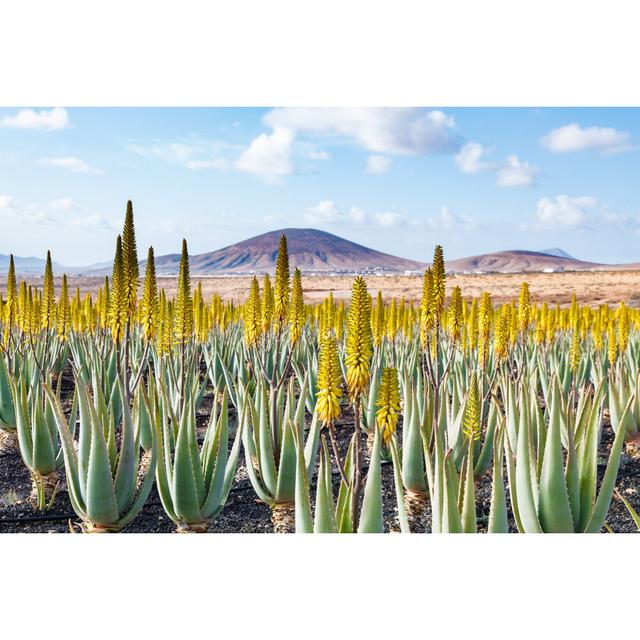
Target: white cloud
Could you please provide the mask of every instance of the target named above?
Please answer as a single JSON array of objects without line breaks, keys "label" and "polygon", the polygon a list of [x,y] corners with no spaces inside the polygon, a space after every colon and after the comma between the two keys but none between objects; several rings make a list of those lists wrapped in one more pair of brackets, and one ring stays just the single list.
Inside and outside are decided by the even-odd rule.
[{"label": "white cloud", "polygon": [[442,206],[438,215],[434,217],[429,217],[426,222],[429,227],[433,229],[444,230],[452,230],[456,229],[471,230],[478,228],[478,223],[473,217],[463,214],[454,213],[447,206]]},{"label": "white cloud", "polygon": [[407,220],[403,214],[396,212],[380,212],[371,214],[367,214],[362,208],[354,206],[347,211],[342,211],[332,200],[324,200],[315,205],[306,209],[304,213],[305,221],[310,224],[319,225],[349,224],[354,225],[371,225],[381,227],[393,227]]},{"label": "white cloud", "polygon": [[392,160],[386,156],[372,155],[367,158],[366,169],[366,173],[377,175],[382,175],[388,173],[392,164]]},{"label": "white cloud", "polygon": [[75,173],[92,174],[96,175],[102,173],[101,170],[90,165],[80,158],[74,157],[54,157],[52,158],[43,158],[38,161],[38,166],[65,168]]},{"label": "white cloud", "polygon": [[322,200],[317,205],[307,208],[304,213],[305,220],[311,224],[332,224],[347,223],[362,224],[366,221],[366,217],[364,213],[361,209],[354,207],[348,212],[342,212],[332,200]]},{"label": "white cloud", "polygon": [[482,160],[482,156],[486,154],[486,150],[480,143],[470,142],[463,146],[455,156],[455,161],[457,166],[463,173],[472,174],[483,172],[492,169],[492,164]]},{"label": "white cloud", "polygon": [[375,221],[379,226],[384,227],[391,227],[399,225],[400,223],[404,222],[405,218],[403,215],[397,212],[383,212],[374,214]]},{"label": "white cloud", "polygon": [[234,165],[237,170],[256,174],[268,182],[277,182],[280,177],[291,173],[292,169],[290,158],[291,146],[293,142],[293,135],[291,131],[281,127],[276,127],[271,134],[262,134],[253,140],[248,148],[239,156]]},{"label": "white cloud", "polygon": [[[354,144],[375,154],[406,155],[419,155],[454,152],[460,145],[454,131],[455,123],[453,118],[440,111],[420,108],[278,108],[270,111],[263,117],[263,123],[272,129],[270,133],[264,133],[253,139],[248,148],[239,156],[234,165],[237,170],[253,173],[270,182],[277,182],[280,177],[293,173],[291,157],[294,143],[299,135],[304,135]],[[325,152],[311,152],[307,154],[313,159],[326,159]]]},{"label": "white cloud", "polygon": [[262,121],[273,129],[284,128],[295,133],[304,133],[326,137],[342,138],[355,143],[371,152],[404,155],[413,155],[434,153],[451,152],[457,149],[458,143],[453,131],[455,124],[453,117],[448,116],[441,111],[431,111],[421,108],[276,108],[266,114]]},{"label": "white cloud", "polygon": [[58,107],[50,110],[46,110],[36,111],[32,109],[22,109],[12,116],[5,116],[0,119],[0,126],[11,128],[28,129],[48,131],[53,131],[63,129],[69,126],[69,118],[66,109]]},{"label": "white cloud", "polygon": [[68,197],[63,197],[51,201],[47,204],[47,208],[55,210],[62,210],[67,211],[76,210],[80,208],[78,204],[72,199]]},{"label": "white cloud", "polygon": [[224,156],[231,150],[236,151],[240,148],[236,145],[217,140],[190,139],[186,141],[168,142],[155,142],[151,144],[130,143],[126,147],[129,151],[147,159],[161,160],[172,165],[181,165],[187,169],[193,171],[206,170],[225,171],[231,168],[230,160]]},{"label": "white cloud", "polygon": [[[0,195],[0,209],[7,212],[9,219],[14,221],[21,225],[47,225],[62,229],[72,229],[105,230],[114,231],[117,227],[105,216],[83,212],[82,207],[72,199],[68,197],[64,197],[50,201],[44,205],[37,203],[23,203],[11,196],[5,195]],[[69,212],[74,212],[71,218]]]},{"label": "white cloud", "polygon": [[587,227],[593,217],[595,208],[598,204],[597,199],[590,196],[572,197],[565,195],[559,195],[554,198],[544,197],[538,201],[534,219],[537,227],[551,229],[575,229]]},{"label": "white cloud", "polygon": [[540,140],[542,146],[555,153],[563,153],[587,150],[595,150],[605,154],[615,153],[630,150],[632,146],[629,141],[631,135],[626,131],[620,131],[613,128],[595,126],[584,128],[575,123],[554,129]]},{"label": "white cloud", "polygon": [[17,203],[14,197],[4,194],[0,194],[0,209],[11,209],[15,207]]},{"label": "white cloud", "polygon": [[78,217],[68,221],[67,225],[73,228],[103,231],[110,231],[115,230],[114,224],[106,217],[98,214],[92,214],[86,216]]},{"label": "white cloud", "polygon": [[223,158],[217,158],[210,160],[188,160],[185,164],[186,168],[190,170],[211,170],[224,171],[229,168],[229,163]]},{"label": "white cloud", "polygon": [[322,161],[327,160],[331,158],[330,154],[326,151],[322,149],[317,149],[313,148],[309,150],[308,155],[309,159],[314,160]]},{"label": "white cloud", "polygon": [[462,147],[455,157],[456,166],[465,174],[475,174],[485,172],[495,172],[497,186],[507,187],[530,186],[534,184],[539,172],[538,168],[520,160],[515,154],[511,154],[502,162],[489,162],[483,159],[488,153],[487,149],[479,143],[469,142]]},{"label": "white cloud", "polygon": [[497,172],[496,183],[498,186],[505,187],[530,186],[534,184],[540,170],[526,162],[520,161],[516,155],[513,154],[508,156],[505,162]]}]

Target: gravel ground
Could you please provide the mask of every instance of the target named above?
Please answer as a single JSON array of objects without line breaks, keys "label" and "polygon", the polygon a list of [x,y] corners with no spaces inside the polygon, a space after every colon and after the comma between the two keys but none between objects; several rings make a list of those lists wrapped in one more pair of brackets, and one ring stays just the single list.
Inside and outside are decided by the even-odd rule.
[{"label": "gravel ground", "polygon": [[[31,488],[31,480],[18,452],[0,456],[0,533],[68,533],[72,522],[78,521],[71,506],[63,477],[55,502],[50,510],[42,513],[36,512],[27,501]],[[230,496],[223,510],[208,527],[210,533],[273,533],[270,507],[259,501],[247,477],[243,466],[245,458],[241,452],[238,471]],[[154,487],[140,515],[122,531],[128,533],[169,533],[175,531],[175,525],[165,514],[158,495]],[[640,461],[623,453],[617,484],[618,489],[636,510],[640,510]],[[392,464],[383,464],[383,497],[385,530],[399,531]],[[636,527],[621,501],[614,496],[606,524],[614,532],[636,532]],[[486,531],[489,513],[491,490],[490,476],[485,476],[476,483],[478,526],[480,531]],[[343,422],[337,425],[339,448],[345,452],[352,433],[352,418],[347,412]],[[431,525],[430,506],[427,502],[424,512],[412,525],[415,532],[429,532]],[[198,417],[199,428],[205,426],[212,401],[205,399]],[[611,442],[610,437],[604,437],[600,453],[604,464]],[[336,497],[340,478],[335,474],[334,490]],[[510,531],[516,531],[510,510]],[[232,412],[229,420],[233,425],[236,417]],[[311,482],[311,492],[315,495],[315,484]],[[602,463],[599,469],[601,475],[605,471]]]}]

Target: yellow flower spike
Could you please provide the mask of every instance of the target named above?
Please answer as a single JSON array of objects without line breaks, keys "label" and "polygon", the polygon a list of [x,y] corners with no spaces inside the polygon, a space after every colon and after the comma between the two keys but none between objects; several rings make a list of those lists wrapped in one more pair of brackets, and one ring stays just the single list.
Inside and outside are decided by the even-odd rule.
[{"label": "yellow flower spike", "polygon": [[270,330],[274,311],[274,295],[269,274],[265,274],[263,282],[263,290],[261,303],[262,323],[262,329],[265,334]]},{"label": "yellow flower spike", "polygon": [[468,319],[467,328],[468,341],[470,350],[474,351],[478,346],[479,329],[478,322],[478,301],[475,297],[472,301]]},{"label": "yellow flower spike", "polygon": [[530,296],[529,287],[527,282],[522,282],[519,295],[518,312],[518,328],[521,333],[525,333],[529,327],[531,307],[530,302]]},{"label": "yellow flower spike", "polygon": [[244,343],[248,347],[252,347],[257,343],[262,331],[262,322],[261,305],[259,284],[256,276],[254,276],[251,283],[248,297],[244,307],[243,316]]},{"label": "yellow flower spike", "polygon": [[436,323],[441,324],[441,321],[444,308],[445,298],[445,286],[446,276],[444,259],[443,254],[443,249],[441,245],[436,245],[434,252],[434,256],[432,266],[432,274],[433,284],[431,300],[432,312]]},{"label": "yellow flower spike", "polygon": [[63,274],[60,296],[57,312],[57,317],[56,324],[57,334],[61,341],[67,341],[71,327],[71,311],[69,297],[67,275]]},{"label": "yellow flower spike", "polygon": [[369,385],[370,375],[369,369],[372,352],[372,340],[370,318],[370,301],[365,280],[359,276],[353,281],[351,302],[349,310],[345,362],[347,369],[347,385],[350,398],[354,403]]},{"label": "yellow flower spike", "polygon": [[571,370],[574,376],[576,375],[581,359],[581,341],[579,328],[576,322],[572,331],[572,336],[569,357],[569,362]]},{"label": "yellow flower spike", "polygon": [[396,300],[397,299],[393,298],[390,306],[388,312],[387,325],[387,329],[386,333],[389,341],[393,342],[397,334],[398,326],[398,312]]},{"label": "yellow flower spike", "polygon": [[140,304],[140,310],[141,316],[140,321],[144,338],[148,342],[154,338],[157,328],[158,301],[157,284],[155,269],[154,248],[149,246],[146,264],[142,298]]},{"label": "yellow flower spike", "polygon": [[[113,264],[112,283],[109,304],[109,323],[113,339],[116,343],[120,343],[124,335],[127,315],[127,311],[126,288],[124,278],[124,268],[121,236],[117,236],[116,251]],[[77,310],[75,309],[76,303],[72,301],[72,315],[74,323],[74,329],[77,329]]]},{"label": "yellow flower spike", "polygon": [[489,352],[490,336],[493,313],[493,308],[490,294],[487,292],[482,292],[480,300],[478,319],[479,347],[481,368],[485,370]]},{"label": "yellow flower spike", "polygon": [[463,317],[463,302],[461,290],[459,286],[453,288],[450,302],[447,314],[447,332],[453,344],[457,344],[460,340]]},{"label": "yellow flower spike", "polygon": [[498,312],[498,317],[496,327],[494,346],[494,351],[498,360],[502,360],[506,358],[508,354],[509,342],[509,332],[511,309],[510,305],[503,305]]},{"label": "yellow flower spike", "polygon": [[376,425],[380,430],[385,444],[388,444],[396,430],[400,411],[400,395],[397,372],[395,368],[384,368],[382,372],[376,405],[378,409],[376,413]]},{"label": "yellow flower spike", "polygon": [[328,330],[320,337],[318,366],[316,414],[324,426],[331,426],[340,415],[340,409],[339,400],[342,395],[341,385],[342,381],[342,373],[339,361],[337,344],[334,336]]},{"label": "yellow flower spike", "polygon": [[294,271],[292,285],[291,300],[289,312],[289,323],[290,329],[289,338],[291,346],[295,346],[299,341],[305,322],[305,310],[302,285],[301,272],[297,267]]},{"label": "yellow flower spike", "polygon": [[42,303],[41,312],[41,318],[40,325],[46,332],[50,329],[54,323],[55,317],[55,303],[54,282],[51,257],[50,251],[47,251],[47,256],[45,266]]},{"label": "yellow flower spike", "polygon": [[615,364],[618,356],[618,348],[617,339],[616,324],[614,320],[610,319],[608,324],[607,333],[607,354],[609,363],[612,368]]},{"label": "yellow flower spike", "polygon": [[139,273],[139,269],[133,215],[132,201],[128,200],[127,205],[122,236],[123,271],[125,306],[127,319],[132,318],[136,308]]},{"label": "yellow flower spike", "polygon": [[280,241],[276,263],[275,278],[273,319],[277,329],[281,330],[287,321],[290,296],[290,277],[288,251],[286,236],[282,235]]},{"label": "yellow flower spike", "polygon": [[174,315],[174,336],[176,343],[183,344],[193,336],[194,326],[192,296],[190,280],[189,259],[186,240],[183,239],[177,286],[177,291]]},{"label": "yellow flower spike", "polygon": [[422,296],[420,306],[420,333],[421,345],[423,349],[426,347],[429,335],[434,324],[433,311],[433,301],[432,303],[434,285],[433,280],[433,272],[431,268],[427,268],[424,273],[423,279]]},{"label": "yellow flower spike", "polygon": [[468,440],[475,441],[479,439],[481,435],[481,403],[479,395],[477,382],[473,380],[470,388],[464,413],[463,424],[463,433]]}]

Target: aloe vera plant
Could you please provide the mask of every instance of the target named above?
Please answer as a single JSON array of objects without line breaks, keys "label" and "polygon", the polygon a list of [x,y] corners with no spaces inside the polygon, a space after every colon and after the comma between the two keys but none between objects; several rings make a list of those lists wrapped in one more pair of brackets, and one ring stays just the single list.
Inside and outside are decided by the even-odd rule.
[{"label": "aloe vera plant", "polygon": [[157,456],[157,442],[152,444],[152,460],[138,487],[138,473],[140,446],[138,437],[134,430],[129,407],[125,404],[122,411],[121,440],[119,450],[115,441],[114,409],[107,410],[100,389],[94,391],[96,397],[92,398],[84,382],[76,376],[76,384],[80,424],[77,450],[68,423],[58,399],[50,387],[45,385],[45,392],[54,415],[61,441],[70,501],[75,512],[81,520],[83,531],[91,533],[117,532],[133,520],[141,510],[152,488]]},{"label": "aloe vera plant", "polygon": [[17,428],[13,396],[11,388],[11,378],[4,358],[0,357],[0,448],[5,449],[13,449],[17,444]]},{"label": "aloe vera plant", "polygon": [[[275,411],[270,405],[270,396],[265,385],[260,380],[253,395],[246,388],[241,395],[241,405],[244,418],[243,445],[245,453],[247,473],[255,491],[260,499],[271,507],[274,530],[284,532],[291,530],[293,526],[295,495],[295,485],[297,458],[296,453],[296,437],[304,438],[305,397],[306,382],[304,382],[297,401],[295,397],[295,384],[292,378],[286,389],[282,389],[277,398]],[[309,472],[315,463],[319,439],[319,424],[315,413],[305,444],[305,465]],[[280,454],[276,455],[272,435],[274,431],[281,443]],[[270,423],[270,417],[276,415],[275,430]]]},{"label": "aloe vera plant", "polygon": [[[522,533],[597,533],[603,527],[614,490],[625,433],[624,428],[620,428],[630,407],[631,398],[620,417],[620,422],[614,426],[615,435],[602,481],[598,491],[597,474],[597,458],[602,411],[600,403],[593,408],[580,442],[576,443],[574,426],[563,411],[560,382],[556,377],[552,382],[545,443],[536,452],[532,439],[531,394],[525,390],[519,399],[518,408],[510,407],[508,421],[517,426],[517,433],[506,441],[508,461],[510,494],[516,523]],[[562,436],[563,426],[568,431],[567,446],[563,451]]]},{"label": "aloe vera plant", "polygon": [[[30,499],[37,509],[42,510],[51,506],[55,498],[59,483],[58,470],[64,462],[63,452],[60,442],[53,408],[50,402],[46,402],[43,388],[39,384],[28,393],[23,379],[16,383],[12,381],[12,389],[16,411],[17,429],[21,456],[32,477],[33,487]],[[69,423],[72,437],[75,432],[77,413],[77,396],[74,395]]]},{"label": "aloe vera plant", "polygon": [[205,532],[213,518],[220,513],[226,502],[237,467],[243,424],[239,422],[233,445],[229,453],[228,399],[225,391],[218,414],[214,406],[201,447],[198,443],[195,412],[195,399],[187,393],[179,419],[175,414],[163,391],[161,400],[151,393],[149,411],[159,445],[160,459],[157,468],[157,484],[162,504],[167,514],[176,525],[178,532]]},{"label": "aloe vera plant", "polygon": [[[315,500],[315,513],[312,517],[310,501],[309,478],[303,450],[299,438],[296,438],[296,446],[297,464],[295,489],[296,493],[295,520],[297,533],[354,533],[352,523],[353,459],[354,435],[344,462],[344,471],[350,483],[341,479],[337,502],[334,502],[334,497],[330,455],[325,438],[321,435],[320,459]],[[382,475],[380,457],[382,435],[377,427],[374,434],[371,462],[366,476],[363,499],[357,533],[384,533],[382,486]],[[391,445],[393,456],[394,478],[400,527],[403,533],[409,533],[409,524],[405,513],[396,443],[394,438]]]}]

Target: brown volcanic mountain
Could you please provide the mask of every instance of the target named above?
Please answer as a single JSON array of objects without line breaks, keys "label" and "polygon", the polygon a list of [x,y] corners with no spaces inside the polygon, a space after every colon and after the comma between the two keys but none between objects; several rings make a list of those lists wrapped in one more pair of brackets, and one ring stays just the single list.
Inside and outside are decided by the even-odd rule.
[{"label": "brown volcanic mountain", "polygon": [[551,269],[555,271],[572,270],[598,270],[616,268],[609,265],[588,262],[566,257],[552,255],[539,252],[522,250],[513,250],[479,255],[446,262],[447,271],[456,272],[471,272],[475,271],[509,273],[542,271],[546,269]]},{"label": "brown volcanic mountain", "polygon": [[[190,266],[192,275],[205,275],[274,272],[280,237],[286,234],[291,269],[297,267],[304,272],[357,272],[378,271],[399,273],[408,270],[423,270],[426,264],[376,251],[329,233],[314,229],[288,228],[265,233],[216,251],[190,256]],[[167,275],[177,273],[180,259],[179,253],[156,257],[156,269],[158,274]]]}]

